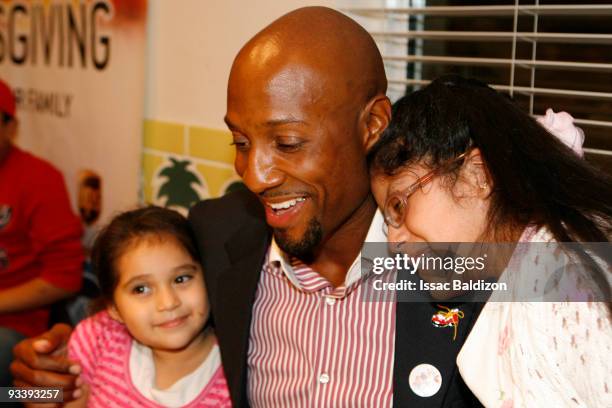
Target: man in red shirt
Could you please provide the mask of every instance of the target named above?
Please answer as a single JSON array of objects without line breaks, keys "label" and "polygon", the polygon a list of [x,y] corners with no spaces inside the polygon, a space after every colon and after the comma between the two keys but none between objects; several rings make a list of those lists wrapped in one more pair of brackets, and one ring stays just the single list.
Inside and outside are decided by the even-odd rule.
[{"label": "man in red shirt", "polygon": [[13,141],[17,133],[18,123],[15,114],[15,98],[7,84],[0,80],[0,387],[12,385],[8,368],[12,358],[11,348],[24,337],[37,335],[45,331],[48,325],[49,307],[53,302],[66,298],[80,289],[82,273],[83,253],[80,239],[82,231],[79,219],[73,214],[61,173],[50,164],[14,146]]}]

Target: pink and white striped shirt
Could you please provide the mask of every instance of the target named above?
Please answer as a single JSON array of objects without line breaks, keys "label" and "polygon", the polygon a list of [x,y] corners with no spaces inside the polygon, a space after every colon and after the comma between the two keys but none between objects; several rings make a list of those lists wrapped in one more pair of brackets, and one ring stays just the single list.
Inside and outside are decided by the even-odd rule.
[{"label": "pink and white striped shirt", "polygon": [[[137,389],[131,378],[129,359],[133,339],[123,324],[112,319],[107,312],[103,311],[79,323],[72,335],[69,342],[69,358],[80,363],[82,370],[82,379],[91,387],[87,403],[87,407],[114,408],[134,407],[151,408],[163,408],[163,406],[144,397]],[[189,408],[204,407],[224,407],[229,408],[231,404],[229,393],[222,367],[219,365],[207,384],[202,384],[202,390],[193,400],[184,406]]]},{"label": "pink and white striped shirt", "polygon": [[[273,406],[294,407],[310,406],[321,407],[349,407],[370,406],[383,407],[392,405],[393,371],[395,340],[395,301],[364,301],[361,296],[365,286],[362,282],[359,255],[348,271],[344,284],[335,288],[315,271],[297,260],[289,260],[273,241],[259,281],[254,305],[248,352],[248,402],[254,407],[269,407]],[[382,232],[383,216],[377,211],[366,238],[366,242],[385,242],[386,238]]]}]

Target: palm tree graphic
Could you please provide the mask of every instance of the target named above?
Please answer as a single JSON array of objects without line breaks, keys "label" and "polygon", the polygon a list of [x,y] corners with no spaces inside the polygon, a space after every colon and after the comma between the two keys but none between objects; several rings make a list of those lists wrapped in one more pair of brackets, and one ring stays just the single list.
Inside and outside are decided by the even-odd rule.
[{"label": "palm tree graphic", "polygon": [[194,183],[201,186],[202,184],[196,175],[186,168],[192,163],[188,160],[178,160],[174,158],[170,158],[171,164],[160,171],[159,176],[168,178],[161,186],[157,195],[157,200],[167,196],[166,207],[174,206],[181,207],[188,209],[194,204],[200,200],[199,195],[192,185]]}]

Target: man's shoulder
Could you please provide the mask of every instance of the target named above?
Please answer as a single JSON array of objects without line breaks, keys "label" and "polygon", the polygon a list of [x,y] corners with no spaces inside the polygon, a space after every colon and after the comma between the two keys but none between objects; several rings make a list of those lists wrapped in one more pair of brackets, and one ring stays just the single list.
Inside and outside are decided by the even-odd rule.
[{"label": "man's shoulder", "polygon": [[201,201],[192,207],[189,213],[189,220],[196,234],[199,234],[206,231],[222,231],[227,234],[242,228],[254,227],[267,228],[265,221],[265,213],[262,205],[255,195],[249,191],[245,190],[231,193],[219,198],[210,199]]},{"label": "man's shoulder", "polygon": [[194,205],[190,211],[190,218],[192,215],[225,214],[225,213],[250,214],[256,216],[263,215],[263,209],[256,195],[247,190],[240,190],[225,195],[221,197],[203,200]]}]

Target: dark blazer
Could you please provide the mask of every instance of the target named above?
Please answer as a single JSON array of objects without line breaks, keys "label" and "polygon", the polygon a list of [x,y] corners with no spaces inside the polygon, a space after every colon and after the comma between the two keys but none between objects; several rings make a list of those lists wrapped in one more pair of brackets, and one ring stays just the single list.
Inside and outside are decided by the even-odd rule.
[{"label": "dark blazer", "polygon": [[[260,203],[251,192],[239,191],[220,198],[202,201],[192,208],[189,219],[196,236],[204,270],[215,327],[220,347],[224,370],[234,407],[247,407],[247,351],[254,299],[262,267],[271,238],[271,232],[265,221],[264,211]],[[459,304],[465,316],[458,328],[457,340],[453,341],[451,331],[433,327],[430,316],[438,310],[436,304],[425,301],[419,303],[397,302],[393,400],[395,407],[443,407],[456,408],[481,406],[460,378],[455,362],[458,352],[483,305],[472,303]],[[411,391],[408,379],[411,369],[421,363],[433,364],[442,374],[442,388],[434,396],[427,398],[419,397]]]}]

